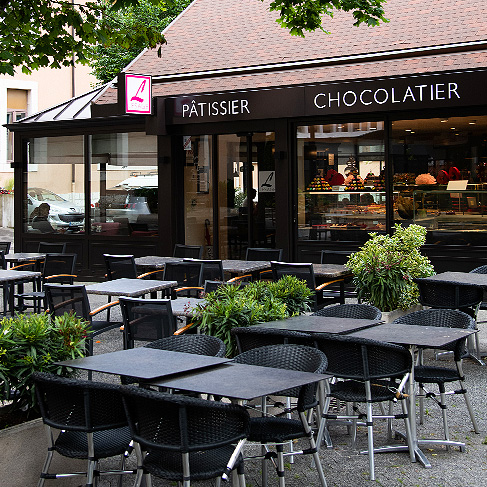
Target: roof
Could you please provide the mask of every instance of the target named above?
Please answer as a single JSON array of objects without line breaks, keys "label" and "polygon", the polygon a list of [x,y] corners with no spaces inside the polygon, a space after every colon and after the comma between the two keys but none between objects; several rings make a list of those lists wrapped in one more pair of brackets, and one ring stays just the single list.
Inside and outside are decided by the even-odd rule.
[{"label": "roof", "polygon": [[[487,16],[487,1],[479,0],[389,0],[385,5],[386,17],[391,21],[374,28],[364,26],[354,27],[352,13],[337,12],[333,19],[325,17],[324,28],[332,31],[329,35],[321,31],[310,33],[304,38],[292,36],[275,22],[278,13],[267,11],[268,1],[246,0],[195,0],[188,9],[165,30],[167,44],[162,49],[162,57],[158,58],[156,50],[147,50],[126,68],[126,72],[151,75],[155,77],[153,91],[154,96],[163,96],[311,83],[324,83],[329,81],[487,67],[487,38],[484,20]],[[116,89],[107,87],[96,103],[115,103]]]},{"label": "roof", "polygon": [[29,116],[19,121],[21,123],[44,122],[60,121],[78,119],[86,119],[91,117],[91,104],[94,100],[102,91],[105,87],[105,85],[55,106]]}]

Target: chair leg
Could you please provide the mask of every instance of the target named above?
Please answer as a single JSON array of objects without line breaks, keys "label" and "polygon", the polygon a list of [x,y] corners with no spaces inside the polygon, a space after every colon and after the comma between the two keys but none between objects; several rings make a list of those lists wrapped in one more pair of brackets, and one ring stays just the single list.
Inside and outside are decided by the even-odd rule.
[{"label": "chair leg", "polygon": [[416,460],[416,457],[412,442],[411,421],[415,421],[415,416],[413,411],[413,417],[408,410],[407,400],[403,399],[401,402],[402,412],[405,417],[404,421],[406,432],[406,440],[408,447],[410,455],[410,459],[413,464]]},{"label": "chair leg", "polygon": [[91,459],[89,461],[88,459],[88,464],[86,480],[86,487],[93,487],[94,476],[94,472],[96,464],[96,461],[95,461]]},{"label": "chair leg", "polygon": [[321,487],[327,487],[327,482],[323,470],[320,458],[319,457],[317,445],[314,438],[313,432],[311,428],[306,420],[304,413],[300,412],[299,414],[301,422],[306,433],[309,439],[310,446],[310,450],[314,452],[312,454],[314,462],[320,481]]},{"label": "chair leg", "polygon": [[45,431],[47,436],[48,446],[48,450],[42,470],[42,472],[38,482],[38,487],[43,487],[45,482],[43,475],[48,474],[49,468],[52,461],[53,456],[54,452],[53,447],[54,443],[50,426],[45,425]]},{"label": "chair leg", "polygon": [[285,480],[284,463],[283,444],[279,444],[276,446],[277,454],[277,466],[276,470],[278,477],[279,483],[279,487],[285,487]]},{"label": "chair leg", "polygon": [[[447,408],[445,390],[445,386],[444,382],[439,384],[440,398],[440,406],[442,414],[444,434],[444,439],[449,441],[449,428],[447,412]],[[450,450],[450,448],[447,444],[447,450]]]},{"label": "chair leg", "polygon": [[371,386],[369,380],[365,383],[367,402],[366,406],[367,422],[368,444],[369,470],[369,476],[370,480],[375,480],[375,470],[374,451],[373,428],[373,415],[371,397]]},{"label": "chair leg", "polygon": [[459,380],[460,386],[463,393],[467,408],[475,433],[479,433],[478,425],[475,416],[473,409],[471,405],[470,398],[467,390],[464,383],[463,378],[464,376],[462,362],[457,360],[456,364],[459,375],[462,379]]}]

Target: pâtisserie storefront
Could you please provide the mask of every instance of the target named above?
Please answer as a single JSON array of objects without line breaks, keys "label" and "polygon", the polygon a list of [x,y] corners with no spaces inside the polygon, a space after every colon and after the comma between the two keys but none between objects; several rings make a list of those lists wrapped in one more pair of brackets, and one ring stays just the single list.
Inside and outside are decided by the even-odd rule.
[{"label": "p\u00e2tisserie storefront", "polygon": [[[286,261],[318,261],[322,249],[356,249],[372,231],[389,232],[396,223],[417,223],[429,229],[426,250],[439,270],[446,261],[449,268],[471,269],[487,258],[487,96],[482,88],[487,84],[487,70],[461,71],[182,96],[154,97],[153,115],[125,115],[118,105],[92,105],[90,118],[60,116],[26,121],[8,126],[15,131],[15,179],[16,217],[15,239],[17,249],[34,250],[40,240],[66,241],[86,271],[101,268],[103,253],[117,253],[170,255],[175,243],[204,245],[204,257],[244,258],[247,246],[283,248]],[[74,106],[68,105],[59,110],[76,113]],[[48,213],[44,216],[41,203],[49,203]]]}]

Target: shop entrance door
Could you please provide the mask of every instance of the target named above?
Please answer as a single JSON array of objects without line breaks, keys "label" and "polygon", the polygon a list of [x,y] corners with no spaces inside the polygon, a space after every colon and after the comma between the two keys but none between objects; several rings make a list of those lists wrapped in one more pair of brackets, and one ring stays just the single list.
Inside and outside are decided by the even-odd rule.
[{"label": "shop entrance door", "polygon": [[247,247],[262,247],[271,248],[275,246],[275,136],[274,132],[260,132],[237,134],[219,135],[217,143],[218,166],[218,221],[215,229],[218,233],[219,256],[223,259],[245,259]]}]

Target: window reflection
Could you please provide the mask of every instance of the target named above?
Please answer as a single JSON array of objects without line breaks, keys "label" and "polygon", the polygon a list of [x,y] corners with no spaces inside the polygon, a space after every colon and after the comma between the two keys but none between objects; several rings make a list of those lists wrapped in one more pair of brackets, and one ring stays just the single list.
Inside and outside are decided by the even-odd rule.
[{"label": "window reflection", "polygon": [[157,136],[149,136],[143,133],[118,133],[116,134],[96,134],[91,137],[91,228],[93,233],[118,236],[156,236],[158,232],[158,182],[157,159]]},{"label": "window reflection", "polygon": [[24,231],[31,233],[77,233],[84,232],[84,179],[83,136],[70,136],[68,137],[49,137],[30,139],[28,143],[27,192],[24,201]]}]

